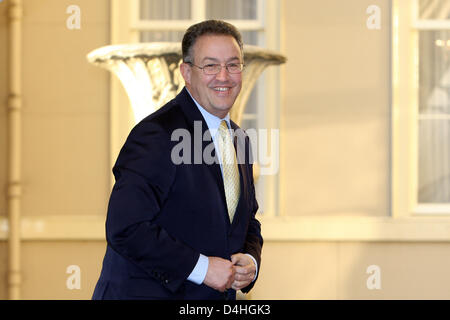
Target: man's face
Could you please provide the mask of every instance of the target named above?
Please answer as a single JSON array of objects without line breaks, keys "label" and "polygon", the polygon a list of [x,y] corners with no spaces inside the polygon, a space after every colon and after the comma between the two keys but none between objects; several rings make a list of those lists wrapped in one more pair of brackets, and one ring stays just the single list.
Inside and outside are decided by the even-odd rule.
[{"label": "man's face", "polygon": [[241,89],[242,83],[242,73],[230,74],[224,66],[230,63],[242,63],[241,51],[237,42],[232,36],[220,35],[205,35],[198,38],[193,47],[193,59],[192,63],[200,67],[210,64],[218,64],[222,65],[221,71],[217,74],[213,75],[206,75],[200,68],[186,64],[182,65],[182,73],[186,83],[186,87],[198,103],[209,112],[220,118],[224,118],[233,105]]}]

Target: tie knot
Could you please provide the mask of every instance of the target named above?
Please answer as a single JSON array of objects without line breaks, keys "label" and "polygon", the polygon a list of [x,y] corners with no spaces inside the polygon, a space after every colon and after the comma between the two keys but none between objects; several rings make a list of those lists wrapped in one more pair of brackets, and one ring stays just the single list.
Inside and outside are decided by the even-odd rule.
[{"label": "tie knot", "polygon": [[218,129],[218,131],[222,139],[227,140],[230,138],[230,133],[229,133],[227,124],[225,120],[222,120]]},{"label": "tie knot", "polygon": [[228,129],[228,128],[227,124],[225,120],[222,120],[220,124],[220,125],[219,129],[223,131],[229,130]]}]

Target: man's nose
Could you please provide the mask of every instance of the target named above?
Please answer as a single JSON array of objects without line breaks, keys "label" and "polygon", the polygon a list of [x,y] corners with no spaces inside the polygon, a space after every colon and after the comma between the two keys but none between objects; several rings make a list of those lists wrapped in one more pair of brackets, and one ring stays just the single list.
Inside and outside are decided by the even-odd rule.
[{"label": "man's nose", "polygon": [[228,71],[227,70],[226,66],[224,66],[222,65],[220,70],[219,73],[216,74],[216,79],[221,80],[227,80],[229,75]]}]

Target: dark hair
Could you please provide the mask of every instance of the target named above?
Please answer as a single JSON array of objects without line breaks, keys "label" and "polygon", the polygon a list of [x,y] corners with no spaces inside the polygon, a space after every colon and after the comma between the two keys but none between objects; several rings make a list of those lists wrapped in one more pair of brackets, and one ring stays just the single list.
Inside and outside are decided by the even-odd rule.
[{"label": "dark hair", "polygon": [[200,36],[207,35],[228,35],[233,37],[237,42],[241,50],[241,54],[243,51],[243,44],[242,37],[240,33],[236,27],[231,24],[221,20],[207,20],[202,22],[195,24],[189,27],[186,31],[183,37],[182,44],[182,52],[183,62],[192,62],[193,57],[192,54],[192,49],[196,41]]}]

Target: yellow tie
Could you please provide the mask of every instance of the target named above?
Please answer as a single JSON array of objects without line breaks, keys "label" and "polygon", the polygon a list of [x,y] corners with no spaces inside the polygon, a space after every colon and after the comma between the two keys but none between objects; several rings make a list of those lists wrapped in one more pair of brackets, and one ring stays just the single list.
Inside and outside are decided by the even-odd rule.
[{"label": "yellow tie", "polygon": [[240,192],[240,182],[239,171],[237,165],[235,150],[233,144],[229,130],[225,120],[222,121],[218,131],[219,135],[218,144],[220,149],[222,162],[223,176],[228,213],[231,221],[233,220],[234,214],[239,200]]}]

